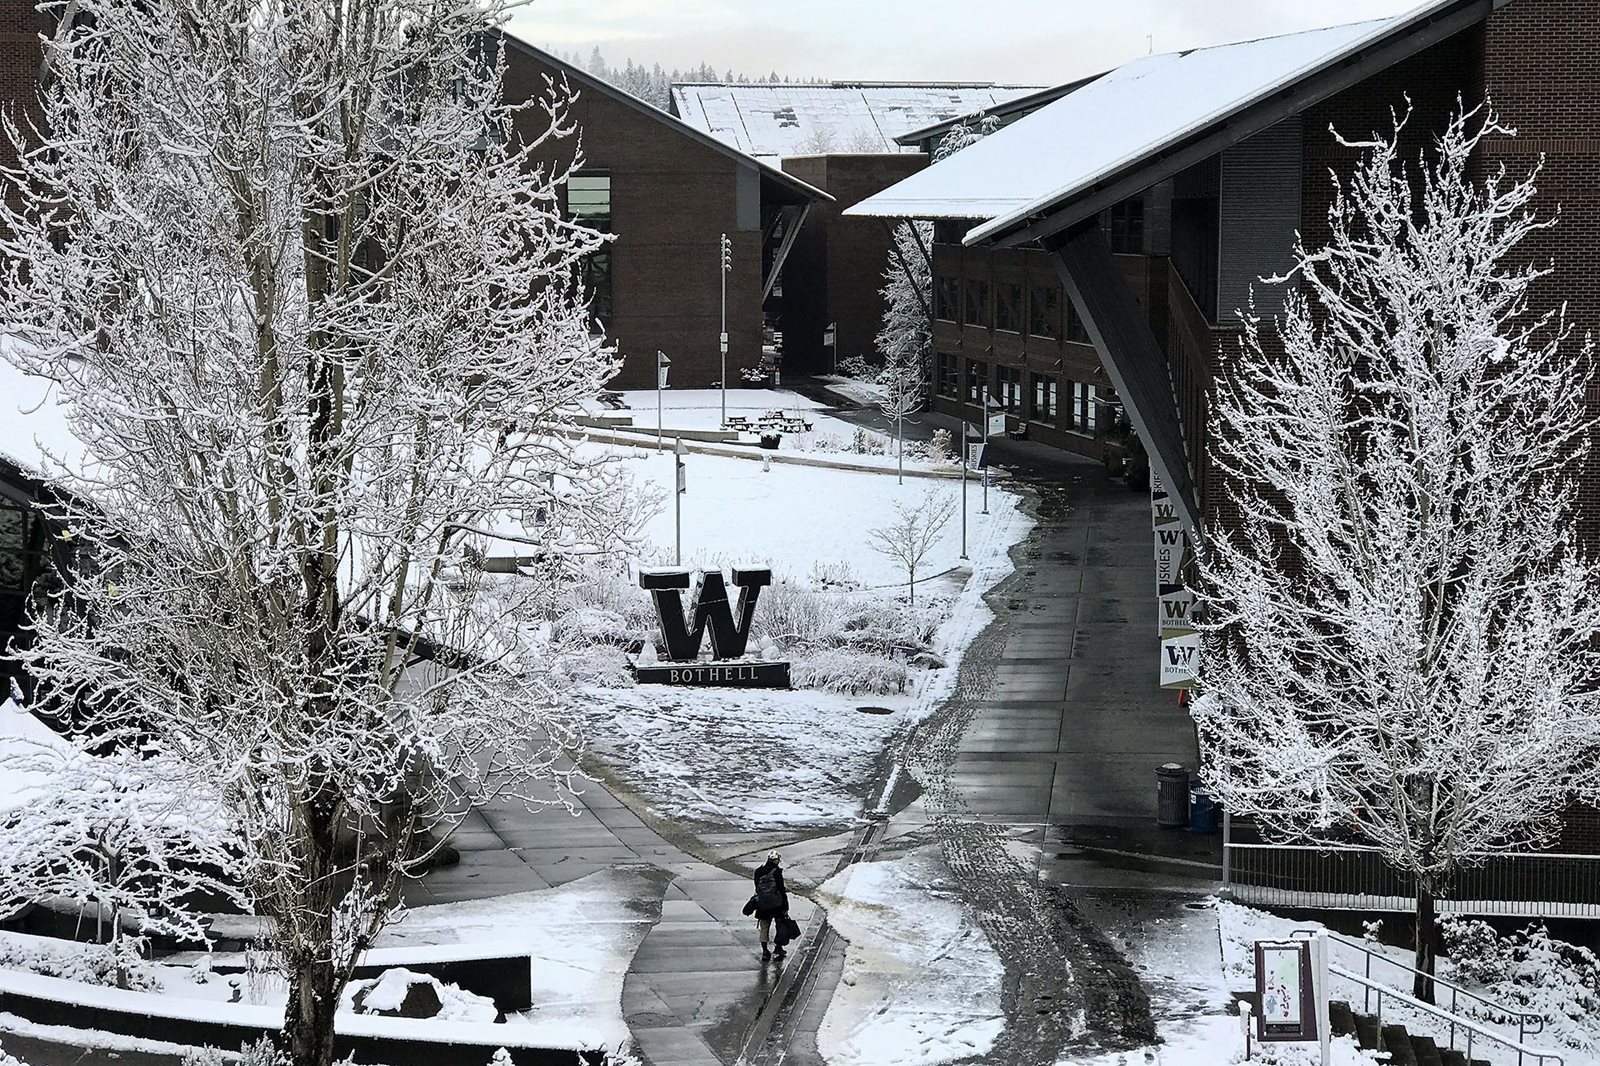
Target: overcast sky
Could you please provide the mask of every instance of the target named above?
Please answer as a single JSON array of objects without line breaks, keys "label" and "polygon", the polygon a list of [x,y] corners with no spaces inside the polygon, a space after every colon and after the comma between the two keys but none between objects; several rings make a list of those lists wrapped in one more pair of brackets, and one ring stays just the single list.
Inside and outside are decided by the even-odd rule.
[{"label": "overcast sky", "polygon": [[511,29],[535,45],[587,52],[598,44],[608,63],[621,66],[627,58],[672,69],[707,62],[754,76],[776,71],[783,76],[873,80],[967,80],[1022,84],[1055,84],[1116,65],[1151,50],[1164,52],[1392,15],[1416,7],[1419,0],[535,0],[514,17]]}]

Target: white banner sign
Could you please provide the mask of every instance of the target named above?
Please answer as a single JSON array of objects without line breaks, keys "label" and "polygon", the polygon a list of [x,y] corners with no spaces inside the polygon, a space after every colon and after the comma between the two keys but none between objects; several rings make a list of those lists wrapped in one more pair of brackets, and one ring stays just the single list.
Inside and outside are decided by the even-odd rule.
[{"label": "white banner sign", "polygon": [[1163,636],[1173,635],[1170,631],[1191,629],[1194,600],[1193,592],[1180,586],[1163,586],[1158,597],[1158,628]]},{"label": "white banner sign", "polygon": [[1199,663],[1201,637],[1199,633],[1189,632],[1181,635],[1164,638],[1161,643],[1160,684],[1164,689],[1185,690],[1193,687]]}]

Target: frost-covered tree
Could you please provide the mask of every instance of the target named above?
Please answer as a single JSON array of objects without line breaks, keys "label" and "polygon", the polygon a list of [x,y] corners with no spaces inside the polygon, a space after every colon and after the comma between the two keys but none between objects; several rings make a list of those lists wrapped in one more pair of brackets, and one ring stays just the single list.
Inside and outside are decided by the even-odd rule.
[{"label": "frost-covered tree", "polygon": [[925,354],[898,352],[888,358],[877,379],[882,392],[877,405],[894,426],[897,456],[897,481],[903,484],[904,427],[906,420],[922,408],[926,398],[927,386],[926,361]]},{"label": "frost-covered tree", "polygon": [[49,705],[68,707],[105,742],[149,740],[220,798],[241,848],[242,889],[269,918],[289,989],[284,1040],[296,1066],[331,1063],[334,1013],[354,963],[392,913],[401,881],[464,809],[492,794],[520,794],[532,778],[555,780],[582,736],[548,684],[530,607],[541,580],[494,588],[479,563],[499,539],[528,545],[529,571],[559,576],[569,555],[606,549],[615,499],[627,497],[607,468],[586,463],[561,432],[574,403],[593,396],[615,369],[613,354],[592,344],[577,271],[603,239],[561,215],[560,187],[580,161],[561,83],[525,104],[505,101],[495,31],[508,4],[487,0],[78,0],[76,24],[51,44],[40,147],[23,145],[0,214],[0,331],[12,362],[53,382],[84,459],[59,456],[57,522],[71,530],[81,561],[37,620],[37,640],[24,661]]},{"label": "frost-covered tree", "polygon": [[1276,345],[1250,315],[1238,364],[1218,386],[1213,454],[1242,518],[1239,527],[1207,529],[1200,569],[1205,615],[1201,698],[1194,708],[1210,783],[1232,811],[1252,815],[1276,839],[1367,843],[1417,886],[1417,966],[1432,973],[1435,901],[1479,855],[1547,843],[1568,803],[1593,780],[1600,743],[1600,582],[1576,539],[1573,495],[1593,425],[1583,406],[1590,348],[1570,336],[1560,311],[1542,313],[1530,305],[1530,289],[1547,271],[1528,262],[1527,239],[1553,223],[1531,211],[1536,175],[1517,181],[1495,166],[1475,179],[1476,151],[1484,137],[1507,133],[1486,109],[1454,119],[1416,168],[1405,164],[1392,137],[1359,144],[1364,160],[1337,192],[1327,247],[1299,247]]},{"label": "frost-covered tree", "polygon": [[914,603],[916,577],[938,543],[941,532],[955,511],[955,501],[950,496],[936,492],[930,492],[915,504],[895,503],[896,518],[886,525],[868,531],[868,541],[872,548],[904,569],[908,578],[908,602]]}]

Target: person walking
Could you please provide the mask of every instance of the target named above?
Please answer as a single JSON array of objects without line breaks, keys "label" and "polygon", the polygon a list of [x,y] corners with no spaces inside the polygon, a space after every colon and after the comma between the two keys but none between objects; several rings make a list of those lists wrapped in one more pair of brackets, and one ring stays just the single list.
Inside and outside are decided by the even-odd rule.
[{"label": "person walking", "polygon": [[[769,852],[763,865],[756,870],[753,876],[755,891],[753,900],[763,961],[774,956],[769,947],[769,938],[775,919],[787,918],[789,906],[779,852],[775,850]],[[777,942],[775,957],[781,960],[786,955],[784,941],[780,938]]]}]

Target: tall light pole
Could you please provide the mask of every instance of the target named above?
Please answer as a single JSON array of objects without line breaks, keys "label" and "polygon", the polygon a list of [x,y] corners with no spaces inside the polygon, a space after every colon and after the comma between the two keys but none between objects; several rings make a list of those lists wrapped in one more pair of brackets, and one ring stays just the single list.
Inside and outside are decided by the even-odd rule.
[{"label": "tall light pole", "polygon": [[686,470],[683,458],[689,453],[681,438],[676,438],[674,459],[675,465],[674,488],[675,510],[675,566],[681,566],[682,548],[681,523],[681,499],[686,490]]},{"label": "tall light pole", "polygon": [[726,402],[727,386],[727,359],[729,343],[726,312],[727,304],[727,280],[732,264],[732,245],[727,233],[722,233],[720,240],[721,317],[720,345],[721,361],[721,417],[723,427],[727,424]]},{"label": "tall light pole", "polygon": [[668,377],[671,361],[662,351],[658,350],[657,355],[658,427],[658,452],[662,450],[663,445],[662,436],[663,412],[662,393],[668,384]]}]

